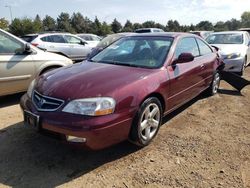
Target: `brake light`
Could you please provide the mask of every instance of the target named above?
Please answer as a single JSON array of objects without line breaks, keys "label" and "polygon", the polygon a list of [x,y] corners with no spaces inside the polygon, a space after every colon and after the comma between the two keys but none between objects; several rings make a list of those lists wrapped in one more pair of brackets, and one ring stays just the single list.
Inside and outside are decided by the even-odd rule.
[{"label": "brake light", "polygon": [[38,44],[36,43],[30,43],[34,46],[38,46]]}]

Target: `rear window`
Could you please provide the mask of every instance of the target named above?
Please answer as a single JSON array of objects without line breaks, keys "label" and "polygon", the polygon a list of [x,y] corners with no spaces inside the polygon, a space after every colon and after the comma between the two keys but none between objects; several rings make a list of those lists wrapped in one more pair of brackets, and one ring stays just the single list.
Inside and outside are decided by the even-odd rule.
[{"label": "rear window", "polygon": [[207,37],[206,40],[209,44],[242,44],[243,42],[243,36],[242,34],[234,33],[230,33],[226,34],[212,34]]},{"label": "rear window", "polygon": [[21,39],[23,39],[25,41],[30,43],[31,42],[39,35],[33,35],[31,36],[22,36]]},{"label": "rear window", "polygon": [[137,30],[134,32],[139,33],[150,33],[152,31],[149,29],[140,29],[142,30]]}]

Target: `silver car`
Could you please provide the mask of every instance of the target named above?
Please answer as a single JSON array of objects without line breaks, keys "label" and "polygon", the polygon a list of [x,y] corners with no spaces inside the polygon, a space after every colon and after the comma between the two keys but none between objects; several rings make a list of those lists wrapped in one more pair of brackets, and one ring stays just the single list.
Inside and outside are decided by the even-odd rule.
[{"label": "silver car", "polygon": [[74,64],[71,60],[63,56],[52,53],[46,52],[35,47],[29,44],[17,37],[7,32],[0,29],[0,96],[26,91],[28,87],[31,82],[35,77],[40,75],[53,69]]},{"label": "silver car", "polygon": [[47,33],[43,34],[33,34],[22,36],[21,38],[26,41],[37,47],[42,49],[46,49],[47,51],[56,53],[62,55],[66,56],[74,61],[80,61],[84,60],[91,51],[91,46],[83,39],[75,35],[68,33]]},{"label": "silver car", "polygon": [[219,51],[222,58],[225,64],[225,68],[224,70],[231,72],[235,72],[241,75],[242,75],[245,68],[245,67],[249,65],[250,61],[250,36],[248,32],[244,31],[229,31],[225,32],[216,32],[209,35],[206,39],[207,42],[213,46],[219,47]]},{"label": "silver car", "polygon": [[84,34],[77,34],[77,36],[85,40],[89,45],[90,46],[93,48],[97,46],[97,44],[101,41],[101,37],[98,36],[93,34],[86,34],[82,33]]}]

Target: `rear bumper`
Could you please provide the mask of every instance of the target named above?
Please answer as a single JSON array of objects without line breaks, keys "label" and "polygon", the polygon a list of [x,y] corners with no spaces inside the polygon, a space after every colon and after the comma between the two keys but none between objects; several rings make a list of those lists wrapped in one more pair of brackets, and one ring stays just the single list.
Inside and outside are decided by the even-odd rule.
[{"label": "rear bumper", "polygon": [[77,144],[88,148],[92,150],[96,150],[105,148],[123,141],[127,139],[129,135],[130,129],[132,122],[132,113],[113,114],[105,116],[97,117],[85,117],[80,115],[76,115],[62,112],[41,112],[37,111],[29,98],[25,94],[21,100],[20,107],[21,105],[22,110],[26,110],[30,112],[39,116],[41,121],[40,122],[40,128],[51,132],[58,133],[62,135],[66,138],[68,136],[81,138],[85,141]]},{"label": "rear bumper", "polygon": [[245,58],[243,57],[239,57],[241,58],[231,59],[225,59],[222,61],[226,64],[225,65],[224,71],[231,72],[241,72],[242,70],[242,69],[244,62]]}]

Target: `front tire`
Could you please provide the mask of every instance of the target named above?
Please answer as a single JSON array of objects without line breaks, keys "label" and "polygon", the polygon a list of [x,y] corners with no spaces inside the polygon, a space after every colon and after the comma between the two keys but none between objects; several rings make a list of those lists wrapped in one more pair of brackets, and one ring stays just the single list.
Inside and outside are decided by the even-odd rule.
[{"label": "front tire", "polygon": [[134,119],[133,122],[130,134],[130,141],[137,145],[141,147],[147,146],[154,138],[157,134],[159,130],[161,124],[162,118],[162,106],[160,102],[157,98],[153,97],[150,97],[143,102]]}]

